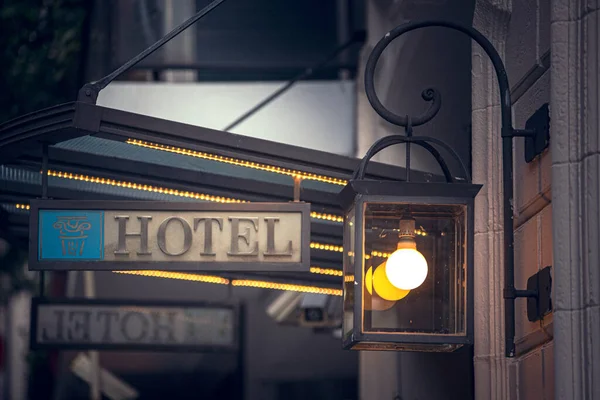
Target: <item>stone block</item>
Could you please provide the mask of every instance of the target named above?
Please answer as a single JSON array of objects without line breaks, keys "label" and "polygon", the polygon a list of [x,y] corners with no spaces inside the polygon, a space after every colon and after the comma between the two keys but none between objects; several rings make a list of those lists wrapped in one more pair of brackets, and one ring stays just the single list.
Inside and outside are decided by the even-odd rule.
[{"label": "stone block", "polygon": [[576,250],[582,246],[581,228],[580,197],[577,193],[581,190],[579,182],[581,178],[582,169],[580,163],[565,164],[553,165],[552,172],[553,179],[552,184],[554,188],[552,196],[554,242],[553,243],[553,296],[555,300],[553,304],[555,310],[567,310],[578,309],[583,306],[583,299],[581,275],[581,259],[580,252]]},{"label": "stone block", "polygon": [[[558,1],[553,4],[551,17],[553,22],[556,21],[573,21],[581,19],[586,15],[600,9],[600,2],[597,0],[582,0],[577,2],[563,1]],[[572,5],[576,3],[576,7]]]},{"label": "stone block", "polygon": [[[474,90],[472,93],[472,110],[475,111],[483,110],[491,106],[497,106],[499,110],[500,98],[498,86],[496,78],[492,78],[494,75],[493,67],[488,55],[485,52],[477,43],[473,43],[471,61],[472,59],[472,81],[479,81],[486,80],[488,83],[485,90]],[[498,119],[498,130],[500,127],[500,119]]]},{"label": "stone block", "polygon": [[584,112],[583,139],[584,154],[600,153],[600,89],[593,90],[590,88],[599,88],[600,72],[600,66],[598,61],[600,58],[600,11],[595,11],[585,16],[583,25],[586,44],[585,52],[587,70],[582,77],[584,80],[583,86],[591,89],[585,90],[585,106],[583,109]]},{"label": "stone block", "polygon": [[510,81],[513,85],[524,77],[530,69],[536,65],[537,59],[537,33],[538,29],[537,24],[537,0],[522,0],[513,2],[513,8],[510,21],[506,47],[506,68]]},{"label": "stone block", "polygon": [[[600,338],[600,305],[587,308],[585,314],[587,325],[589,328],[587,340],[588,338],[587,348],[589,352],[588,365],[590,365],[588,372],[600,370],[600,346],[597,339]],[[595,375],[591,382],[593,398],[600,398],[600,379]]]},{"label": "stone block", "polygon": [[[556,366],[556,373],[561,375],[556,382],[555,399],[575,399],[594,398],[585,396],[583,392],[586,387],[585,381],[587,373],[598,369],[600,366],[593,366],[590,358],[588,343],[597,338],[600,333],[596,332],[595,339],[592,332],[586,332],[587,321],[585,321],[586,310],[556,310],[554,314],[555,329],[554,340],[559,345],[554,348],[554,362]],[[596,364],[600,361],[596,359]]]},{"label": "stone block", "polygon": [[510,399],[518,399],[518,392],[519,384],[518,386],[519,372],[519,359],[515,359],[508,362],[507,368],[508,372],[508,394]]},{"label": "stone block", "polygon": [[537,400],[546,400],[544,396],[544,373],[543,350],[542,348],[538,348],[519,359],[518,364],[518,399]]},{"label": "stone block", "polygon": [[543,365],[543,386],[544,400],[555,400],[554,391],[554,378],[555,374],[554,357],[554,343],[553,341],[545,345],[542,349]]},{"label": "stone block", "polygon": [[[543,268],[547,266],[553,266],[553,245],[552,222],[552,203],[543,209],[539,215],[540,223],[540,227],[539,231],[540,237],[540,268]],[[551,272],[554,276],[554,271]]]},{"label": "stone block", "polygon": [[[530,219],[515,231],[515,287],[519,289],[525,289],[529,278],[539,270],[539,251],[538,216]],[[526,299],[517,299],[515,302],[515,328],[516,340],[520,339],[534,331],[539,327],[539,323],[529,321],[527,317],[527,303]]]},{"label": "stone block", "polygon": [[577,22],[553,22],[551,26],[552,38],[551,44],[552,64],[552,77],[550,141],[550,145],[553,156],[553,164],[578,161],[580,158],[582,119],[573,117],[581,115],[580,92],[575,89],[580,79],[581,61],[578,50],[582,45],[579,41],[580,35]]},{"label": "stone block", "polygon": [[585,158],[583,162],[582,186],[583,192],[583,206],[581,222],[582,224],[582,234],[584,239],[582,242],[583,248],[581,252],[581,261],[579,265],[582,270],[582,289],[584,292],[584,306],[600,306],[600,202],[600,155],[594,154]]},{"label": "stone block", "polygon": [[551,28],[551,13],[550,9],[551,1],[545,0],[537,0],[538,2],[538,60],[545,53],[550,50],[550,44],[551,36],[550,32]]},{"label": "stone block", "polygon": [[[524,156],[524,140],[520,138],[516,138],[514,147],[515,149],[515,170],[514,174],[515,178],[515,190],[516,210],[517,214],[525,213],[527,208],[531,206],[550,186],[551,182],[551,157],[547,149],[541,155],[531,162],[527,163]],[[524,128],[527,120],[544,104],[550,102],[550,71],[546,71],[516,103],[513,107],[515,116],[515,127]],[[533,214],[541,210],[533,210],[528,213]],[[543,205],[545,202],[537,203]]]}]

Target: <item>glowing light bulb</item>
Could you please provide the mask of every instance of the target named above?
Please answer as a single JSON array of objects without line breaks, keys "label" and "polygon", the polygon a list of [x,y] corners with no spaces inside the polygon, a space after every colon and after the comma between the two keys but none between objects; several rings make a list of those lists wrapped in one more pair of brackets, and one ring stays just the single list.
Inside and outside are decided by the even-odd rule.
[{"label": "glowing light bulb", "polygon": [[[393,307],[396,303],[396,301],[392,301],[386,300],[379,296],[376,291],[373,290],[373,278],[374,276],[372,267],[370,267],[365,274],[364,284],[367,293],[364,294],[364,309],[374,311],[384,311],[389,309]],[[384,275],[384,279],[387,280],[387,279]]]},{"label": "glowing light bulb", "polygon": [[387,264],[385,271],[387,278],[391,284],[397,288],[405,290],[411,290],[420,286],[426,279],[428,272],[428,267],[427,262],[423,255],[416,249],[416,244],[414,238],[414,228],[415,222],[411,219],[404,219],[400,221],[400,232],[397,250],[391,254],[387,260]]},{"label": "glowing light bulb", "polygon": [[385,300],[394,301],[401,300],[409,294],[410,290],[405,290],[398,288],[392,284],[389,280],[387,276],[386,269],[386,263],[384,262],[374,270],[372,281],[373,281],[373,288],[378,296]]},{"label": "glowing light bulb", "polygon": [[373,289],[373,268],[371,267],[370,266],[365,275],[365,286],[369,294],[372,295]]},{"label": "glowing light bulb", "polygon": [[[375,268],[374,273],[372,266],[368,269],[365,275],[365,285],[367,292],[371,295],[377,296],[388,301],[397,301],[407,296],[410,290],[406,290],[400,289],[391,284],[386,275],[386,264],[385,262]],[[374,290],[376,294],[372,294]]]}]

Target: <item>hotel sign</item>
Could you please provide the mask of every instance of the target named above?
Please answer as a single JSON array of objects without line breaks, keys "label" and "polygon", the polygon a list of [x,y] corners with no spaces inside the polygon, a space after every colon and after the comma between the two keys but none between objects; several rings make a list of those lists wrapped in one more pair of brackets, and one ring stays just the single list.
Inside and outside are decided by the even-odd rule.
[{"label": "hotel sign", "polygon": [[78,201],[34,200],[31,204],[29,269],[34,270],[160,270],[182,271],[186,270],[209,271],[308,271],[310,252],[310,205],[306,203],[233,203],[229,204],[128,201]]},{"label": "hotel sign", "polygon": [[135,301],[130,302],[88,299],[62,299],[54,300],[34,298],[32,302],[30,341],[32,349],[52,348],[86,350],[102,350],[195,351],[217,350],[236,351],[239,344],[238,309],[233,305],[166,303],[154,303]]}]

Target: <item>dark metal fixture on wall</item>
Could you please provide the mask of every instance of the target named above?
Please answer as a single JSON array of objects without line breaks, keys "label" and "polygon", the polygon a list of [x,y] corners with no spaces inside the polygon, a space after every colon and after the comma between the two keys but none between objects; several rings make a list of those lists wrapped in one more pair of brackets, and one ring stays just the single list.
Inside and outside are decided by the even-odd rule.
[{"label": "dark metal fixture on wall", "polygon": [[[528,158],[539,155],[547,144],[549,136],[549,116],[542,111],[528,121],[527,129],[514,129],[512,120],[510,92],[506,71],[500,56],[489,40],[476,30],[453,22],[433,20],[403,24],[388,32],[375,47],[369,57],[364,77],[366,94],[374,110],[388,122],[405,128],[405,135],[393,135],[377,140],[369,150],[340,196],[340,201],[345,211],[344,232],[344,320],[343,337],[346,348],[365,350],[452,351],[466,344],[473,344],[473,284],[474,268],[488,268],[483,265],[473,266],[474,199],[481,186],[472,184],[468,172],[453,149],[441,140],[423,136],[413,136],[413,128],[427,123],[435,117],[441,106],[441,95],[435,88],[428,88],[421,94],[424,100],[430,102],[429,108],[421,115],[414,117],[397,115],[386,108],[379,100],[375,92],[374,77],[377,63],[385,48],[395,39],[405,33],[426,27],[444,27],[464,33],[477,42],[489,56],[496,72],[500,91],[503,180],[505,339],[506,357],[515,356],[515,298],[528,298],[528,316],[531,321],[538,320],[551,309],[550,296],[551,281],[550,268],[545,268],[530,278],[526,290],[515,289],[514,231],[513,225],[513,137],[525,137],[528,142]],[[399,143],[406,144],[406,182],[375,181],[363,178],[369,162],[375,154],[387,147]],[[410,174],[410,145],[422,146],[436,159],[448,183],[412,183]],[[464,182],[454,182],[442,157],[434,146],[443,148],[461,164]]]}]

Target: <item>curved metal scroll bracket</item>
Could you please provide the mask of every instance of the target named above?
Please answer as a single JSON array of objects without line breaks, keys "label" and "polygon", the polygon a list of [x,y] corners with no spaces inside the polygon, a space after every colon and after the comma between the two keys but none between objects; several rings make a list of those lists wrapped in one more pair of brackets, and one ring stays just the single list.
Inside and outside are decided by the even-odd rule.
[{"label": "curved metal scroll bracket", "polygon": [[[378,114],[389,122],[401,126],[407,126],[407,117],[398,115],[388,110],[379,100],[375,92],[374,77],[377,63],[385,48],[396,38],[411,31],[428,27],[444,27],[459,31],[469,36],[479,44],[490,58],[496,72],[500,88],[502,115],[502,125],[512,129],[512,125],[510,93],[506,71],[500,56],[489,40],[474,28],[443,20],[431,20],[406,23],[395,28],[386,34],[375,46],[368,59],[365,71],[365,91],[370,103]],[[429,109],[419,117],[412,117],[412,126],[419,126],[431,120],[437,113],[441,106],[441,96],[435,88],[428,88],[422,92],[423,99],[432,103]],[[505,137],[505,132],[501,135]],[[509,136],[513,136],[509,131]]]},{"label": "curved metal scroll bracket", "polygon": [[[375,111],[383,118],[389,122],[410,129],[410,125],[416,126],[421,125],[431,120],[437,113],[441,105],[441,97],[435,89],[428,89],[423,92],[423,99],[432,102],[428,110],[423,114],[417,117],[403,117],[393,113],[381,104],[375,92],[374,76],[377,63],[385,48],[395,39],[405,33],[415,30],[428,27],[443,27],[462,32],[478,43],[489,57],[495,70],[498,82],[500,95],[503,179],[504,274],[505,326],[505,356],[514,358],[515,352],[515,299],[521,297],[530,297],[534,295],[525,291],[515,289],[514,282],[514,243],[513,218],[513,164],[512,139],[517,136],[528,137],[535,137],[538,133],[538,129],[514,129],[511,110],[511,99],[507,74],[504,64],[498,52],[487,38],[474,28],[443,20],[410,22],[397,27],[390,31],[377,43],[368,60],[365,73],[365,88],[366,94]],[[404,137],[390,140],[395,143],[405,142],[409,147],[411,141]],[[368,160],[362,166],[360,177],[364,172]],[[451,152],[453,156],[457,153]]]}]

